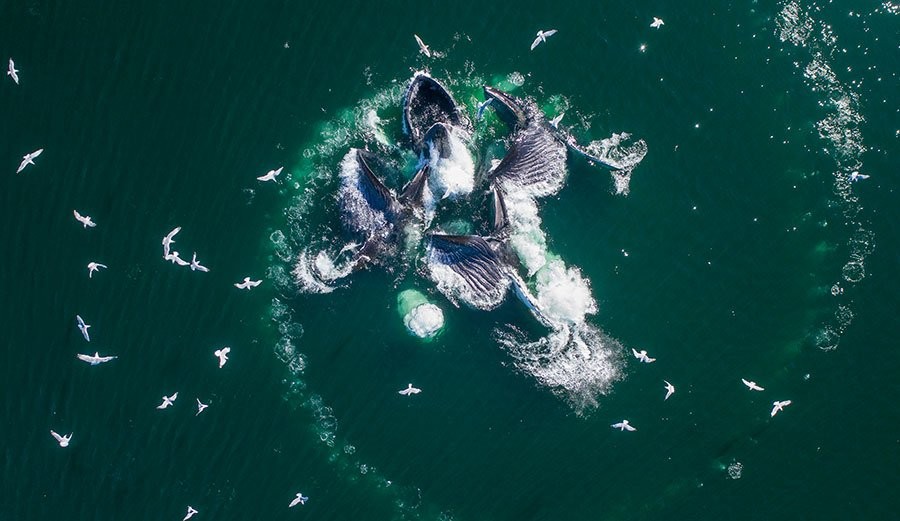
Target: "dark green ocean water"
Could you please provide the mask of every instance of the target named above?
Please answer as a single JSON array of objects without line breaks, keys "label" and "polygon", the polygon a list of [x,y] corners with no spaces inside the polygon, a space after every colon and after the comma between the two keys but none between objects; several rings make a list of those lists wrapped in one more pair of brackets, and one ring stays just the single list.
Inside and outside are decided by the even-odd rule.
[{"label": "dark green ocean water", "polygon": [[[0,216],[4,261],[0,273],[2,334],[0,520],[179,520],[190,504],[200,519],[424,520],[889,519],[897,517],[900,456],[898,301],[898,10],[892,2],[426,2],[52,2],[0,1],[0,59],[15,58],[21,85],[0,81]],[[572,157],[565,189],[539,204],[549,249],[588,280],[597,309],[587,322],[613,339],[604,344],[618,380],[589,394],[597,405],[582,407],[561,387],[542,386],[497,339],[503,329],[540,330],[515,297],[491,312],[454,307],[421,275],[375,269],[354,275],[329,294],[302,293],[290,274],[307,240],[338,248],[334,186],[341,158],[350,146],[376,145],[375,127],[390,145],[398,143],[400,95],[415,71],[423,68],[447,83],[472,115],[482,82],[502,84],[550,111],[567,108],[566,122],[582,143],[625,132],[647,144],[647,154],[632,173],[628,194],[616,194],[610,174]],[[397,310],[397,295],[414,287],[444,311],[445,330],[430,343],[409,335]],[[161,260],[160,238],[177,225],[181,256],[196,252],[211,273],[196,273]],[[74,354],[97,351],[120,358],[97,368],[77,361]],[[287,168],[278,184],[259,184],[254,178],[282,164]],[[242,293],[231,285],[248,275],[265,280],[258,289]],[[44,147],[35,165],[15,175],[20,156]],[[552,27],[560,32],[529,53],[535,31]],[[441,54],[429,60],[416,51],[415,32]],[[93,217],[99,226],[84,230],[72,217],[73,208]],[[77,313],[93,326],[88,345],[74,326]],[[69,448],[56,446],[48,430],[75,434]],[[231,345],[230,362],[220,370],[211,352]],[[647,349],[658,362],[638,365],[630,348]],[[608,427],[625,417],[639,429],[626,434]],[[776,398],[794,402],[774,419],[768,413]],[[175,407],[156,411],[161,396],[178,391]],[[425,391],[408,399],[397,394],[409,381]],[[110,266],[89,280],[85,266],[92,260]],[[311,498],[305,506],[287,509],[298,490]],[[741,378],[756,379],[767,391],[750,393]],[[476,161],[483,156],[484,135],[471,145]],[[872,177],[852,185],[847,178],[855,169]],[[663,378],[678,388],[664,403]],[[195,397],[212,405],[196,417]],[[666,21],[659,31],[648,26],[654,15]],[[374,108],[382,123],[376,127],[365,117]]]}]

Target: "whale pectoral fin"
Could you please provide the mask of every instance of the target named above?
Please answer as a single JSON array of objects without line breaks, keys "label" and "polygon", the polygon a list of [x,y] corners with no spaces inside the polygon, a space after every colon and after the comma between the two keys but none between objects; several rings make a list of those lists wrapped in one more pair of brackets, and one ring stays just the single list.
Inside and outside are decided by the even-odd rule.
[{"label": "whale pectoral fin", "polygon": [[375,174],[369,165],[369,161],[372,157],[370,153],[358,149],[356,158],[360,173],[359,180],[359,187],[369,205],[374,208],[381,211],[388,211],[396,205],[396,198],[384,184]]},{"label": "whale pectoral fin", "polygon": [[505,290],[509,283],[503,262],[485,239],[479,236],[469,235],[449,235],[433,234],[431,238],[431,244],[435,258],[462,278],[473,290],[485,293],[493,293]]},{"label": "whale pectoral fin", "polygon": [[429,170],[429,165],[425,164],[416,174],[404,188],[400,196],[400,202],[406,205],[410,205],[416,207],[421,207],[424,203],[424,191],[427,185]]},{"label": "whale pectoral fin", "polygon": [[511,145],[506,155],[492,172],[493,179],[508,181],[528,190],[536,197],[551,195],[559,191],[564,184],[566,172],[565,163],[566,155],[565,146],[541,125],[534,125],[520,132]]},{"label": "whale pectoral fin", "polygon": [[621,167],[617,166],[606,160],[592,153],[575,141],[574,137],[569,136],[563,139],[563,140],[569,149],[578,154],[584,157],[589,161],[611,171],[617,171],[621,170]]},{"label": "whale pectoral fin", "polygon": [[493,228],[492,232],[495,237],[503,235],[508,228],[509,224],[506,207],[501,189],[496,183],[492,183],[493,207]]}]

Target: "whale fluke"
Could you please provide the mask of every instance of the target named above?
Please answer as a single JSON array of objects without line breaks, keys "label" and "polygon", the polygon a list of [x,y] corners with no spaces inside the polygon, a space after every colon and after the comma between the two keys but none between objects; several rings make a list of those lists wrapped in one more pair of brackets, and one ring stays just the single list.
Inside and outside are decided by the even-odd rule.
[{"label": "whale fluke", "polygon": [[527,190],[534,197],[543,197],[557,193],[564,184],[566,172],[565,164],[566,154],[565,146],[541,125],[532,125],[520,131],[514,139],[503,159],[490,174],[492,179],[505,182],[511,182]]},{"label": "whale fluke", "polygon": [[437,123],[443,123],[453,126],[464,128],[469,128],[469,123],[465,115],[461,112],[449,91],[429,75],[421,72],[415,75],[406,92],[404,99],[404,126],[415,148],[419,150],[423,149],[426,132]]},{"label": "whale fluke", "polygon": [[426,163],[416,174],[405,187],[402,192],[399,199],[402,204],[416,207],[420,207],[424,205],[424,191],[427,186],[428,177],[430,168]]},{"label": "whale fluke", "polygon": [[432,234],[430,240],[435,259],[461,277],[472,290],[485,294],[490,293],[505,292],[510,280],[504,270],[504,263],[489,242],[482,237],[473,235],[454,235]]}]

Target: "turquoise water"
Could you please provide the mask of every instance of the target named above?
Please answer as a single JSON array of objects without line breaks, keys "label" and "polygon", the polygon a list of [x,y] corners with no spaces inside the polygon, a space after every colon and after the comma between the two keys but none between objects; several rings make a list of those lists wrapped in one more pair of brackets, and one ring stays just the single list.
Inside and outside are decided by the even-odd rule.
[{"label": "turquoise water", "polygon": [[[189,504],[200,511],[194,519],[783,519],[888,519],[896,512],[899,409],[895,406],[898,241],[896,196],[898,8],[892,3],[820,2],[764,3],[572,3],[563,5],[230,3],[217,5],[0,3],[3,53],[15,58],[21,83],[0,82],[0,146],[8,174],[0,176],[5,264],[0,273],[5,321],[0,519],[181,519]],[[548,254],[576,270],[597,309],[584,317],[595,355],[549,386],[536,365],[523,363],[526,341],[507,341],[510,330],[534,340],[547,333],[512,295],[492,312],[453,306],[415,262],[368,270],[340,280],[329,294],[305,291],[292,274],[302,253],[334,252],[352,238],[340,228],[336,191],[341,160],[349,147],[367,144],[400,168],[393,186],[410,174],[416,159],[400,150],[399,98],[415,71],[425,68],[447,84],[472,116],[483,83],[498,84],[534,101],[550,115],[565,109],[563,125],[584,144],[625,132],[647,147],[622,194],[609,173],[570,156],[566,187],[538,204]],[[441,309],[445,326],[430,342],[408,334],[397,297],[410,288]],[[468,145],[476,164],[503,154],[505,131],[490,112]],[[179,225],[176,247],[185,258],[195,251],[211,273],[197,273],[162,261],[159,238]],[[120,358],[96,368],[77,361],[74,354],[97,350]],[[46,151],[20,175],[13,174],[21,156],[40,147]],[[286,169],[278,184],[260,184],[254,178],[282,164]],[[560,29],[532,53],[527,49],[537,29]],[[412,34],[419,34],[440,56],[429,60],[418,53]],[[74,326],[75,313],[93,325],[88,346]],[[454,214],[436,221],[449,227],[483,225]],[[265,281],[250,293],[231,286],[248,275]],[[73,208],[93,217],[99,226],[84,230],[72,217]],[[658,362],[644,366],[630,356],[631,349],[646,349]],[[66,450],[55,444],[48,430],[75,434]],[[230,362],[220,370],[212,352],[231,345]],[[773,399],[794,401],[774,419],[768,415]],[[626,434],[608,427],[625,417],[639,430]],[[162,396],[178,391],[175,407],[156,411]],[[299,490],[311,498],[304,507],[286,508]],[[756,379],[767,391],[751,394],[739,381]],[[424,391],[409,398],[396,394],[410,382]],[[676,394],[664,403],[663,379],[676,385]],[[90,260],[110,266],[88,280]],[[854,169],[872,177],[850,185]],[[654,15],[666,20],[659,30],[648,27]],[[197,397],[211,407],[195,417]]]}]

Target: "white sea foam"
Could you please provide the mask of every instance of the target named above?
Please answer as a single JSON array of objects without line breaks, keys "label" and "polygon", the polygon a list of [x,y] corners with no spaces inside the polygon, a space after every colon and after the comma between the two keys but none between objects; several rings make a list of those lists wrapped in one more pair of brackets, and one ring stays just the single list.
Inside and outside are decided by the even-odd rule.
[{"label": "white sea foam", "polygon": [[430,142],[428,148],[429,163],[431,167],[429,175],[429,188],[437,199],[449,198],[453,199],[470,194],[474,187],[475,180],[473,159],[465,143],[466,137],[462,131],[453,127],[447,136],[450,149],[449,157],[441,158],[439,150]]},{"label": "white sea foam", "polygon": [[420,338],[428,338],[434,336],[444,326],[444,316],[442,311],[437,305],[426,303],[415,307],[404,317],[404,323],[409,331]]},{"label": "white sea foam", "polygon": [[559,258],[549,261],[536,275],[536,294],[539,306],[546,316],[553,320],[569,325],[579,325],[585,322],[587,315],[597,313],[597,305],[591,293],[590,283],[581,273],[577,267],[567,267]]}]

